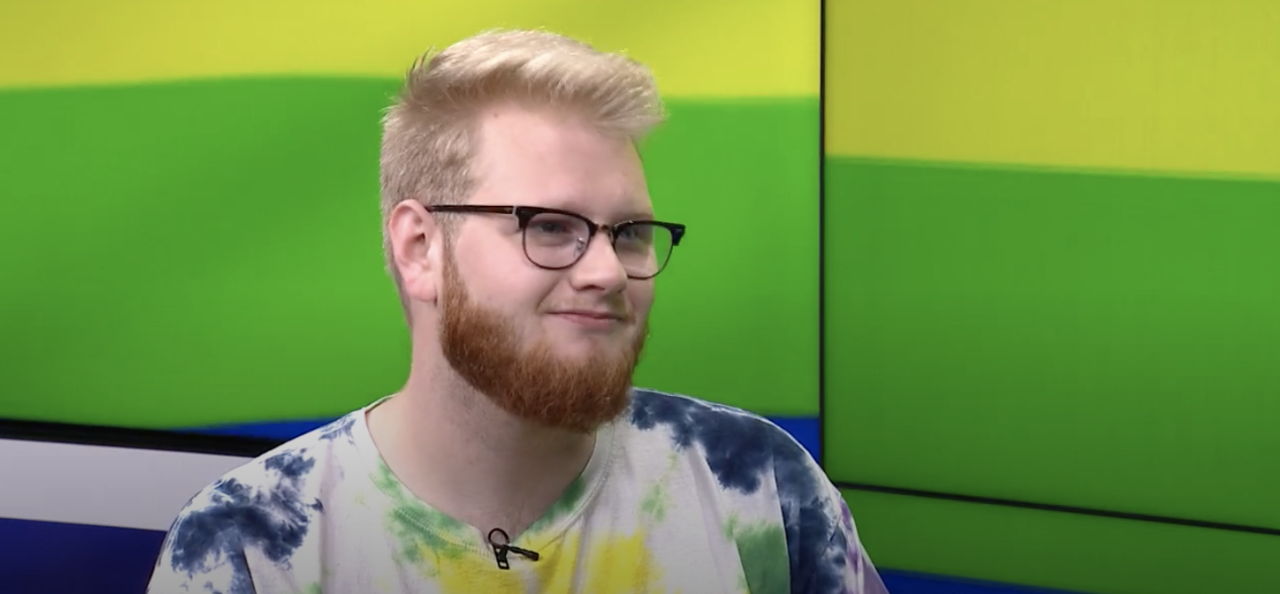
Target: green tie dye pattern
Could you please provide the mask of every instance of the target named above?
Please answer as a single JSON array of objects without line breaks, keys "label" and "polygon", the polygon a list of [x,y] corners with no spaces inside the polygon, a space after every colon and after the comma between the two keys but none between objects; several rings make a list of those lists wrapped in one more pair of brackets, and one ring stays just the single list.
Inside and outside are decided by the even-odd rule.
[{"label": "green tie dye pattern", "polygon": [[[398,561],[416,564],[423,560],[423,551],[432,551],[437,560],[457,560],[467,553],[467,548],[455,543],[466,542],[470,527],[442,513],[429,508],[408,493],[385,463],[381,463],[372,478],[376,486],[392,500],[386,521],[387,526],[399,543],[401,556]],[[425,567],[429,574],[435,574],[435,567]]]},{"label": "green tie dye pattern", "polygon": [[745,573],[746,589],[751,594],[787,594],[790,589],[790,569],[788,563],[788,553],[785,533],[782,526],[764,522],[741,525],[736,516],[731,516],[725,526],[725,533],[736,544]]}]

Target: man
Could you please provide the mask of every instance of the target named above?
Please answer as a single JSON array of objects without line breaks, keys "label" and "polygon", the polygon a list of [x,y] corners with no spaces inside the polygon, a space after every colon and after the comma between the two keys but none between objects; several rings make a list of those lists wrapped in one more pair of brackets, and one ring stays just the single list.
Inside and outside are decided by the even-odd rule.
[{"label": "man", "polygon": [[386,116],[381,160],[385,249],[412,333],[411,371],[403,389],[229,473],[194,497],[174,523],[152,577],[150,593],[205,592],[274,594],[324,592],[328,594],[514,592],[753,594],[883,592],[839,493],[798,442],[768,421],[740,410],[679,396],[631,388],[632,375],[646,337],[655,280],[684,234],[684,226],[654,219],[636,143],[663,119],[663,108],[648,70],[634,62],[549,33],[517,31],[479,34],[414,65],[399,101]]}]

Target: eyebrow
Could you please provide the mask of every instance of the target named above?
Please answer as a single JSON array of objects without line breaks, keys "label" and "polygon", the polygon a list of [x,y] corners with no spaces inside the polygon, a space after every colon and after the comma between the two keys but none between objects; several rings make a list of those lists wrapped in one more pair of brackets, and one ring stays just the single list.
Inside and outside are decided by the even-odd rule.
[{"label": "eyebrow", "polygon": [[[657,217],[651,209],[642,209],[640,210],[630,210],[622,211],[621,215],[616,217],[610,217],[610,222],[617,222],[637,220],[653,220]],[[550,208],[557,208],[587,216],[585,211],[589,209],[583,207],[587,205],[585,201],[569,198],[554,201],[555,206],[545,205]]]},{"label": "eyebrow", "polygon": [[652,220],[655,218],[655,214],[650,211],[628,211],[620,217],[617,217],[616,221],[645,220]]}]

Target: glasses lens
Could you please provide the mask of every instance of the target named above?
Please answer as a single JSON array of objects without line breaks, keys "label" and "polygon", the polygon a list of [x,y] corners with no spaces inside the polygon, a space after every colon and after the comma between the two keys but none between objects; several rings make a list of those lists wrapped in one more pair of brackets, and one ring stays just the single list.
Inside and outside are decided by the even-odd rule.
[{"label": "glasses lens", "polygon": [[551,213],[540,213],[530,218],[524,233],[524,243],[527,256],[537,265],[552,268],[571,266],[578,258],[586,246],[589,229],[585,221],[571,216]]},{"label": "glasses lens", "polygon": [[664,226],[648,223],[633,223],[619,228],[615,240],[614,249],[628,275],[637,278],[647,278],[658,274],[666,264],[672,252],[673,238],[670,230]]},{"label": "glasses lens", "polygon": [[[524,247],[528,258],[537,265],[549,268],[561,268],[571,266],[579,259],[589,243],[590,228],[586,221],[572,216],[553,213],[539,213],[529,220],[524,233]],[[664,268],[672,252],[673,238],[671,231],[666,227],[649,223],[632,223],[618,228],[614,244],[614,251],[627,274],[634,278],[648,278],[656,275]]]}]

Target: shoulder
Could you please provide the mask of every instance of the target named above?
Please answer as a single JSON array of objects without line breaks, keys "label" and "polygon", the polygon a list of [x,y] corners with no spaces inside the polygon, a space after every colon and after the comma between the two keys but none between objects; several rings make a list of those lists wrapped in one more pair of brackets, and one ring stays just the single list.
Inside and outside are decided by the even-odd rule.
[{"label": "shoulder", "polygon": [[179,512],[165,538],[152,578],[150,593],[199,584],[223,585],[218,591],[254,591],[238,589],[248,579],[248,551],[254,557],[285,565],[306,539],[324,509],[316,479],[317,467],[326,464],[335,450],[349,441],[354,412],[326,426],[289,441],[218,477],[193,496]]},{"label": "shoulder", "polygon": [[[799,491],[812,490],[814,480],[825,477],[816,463],[800,443],[786,431],[764,417],[735,407],[710,402],[687,396],[645,389],[635,389],[629,423],[640,431],[661,431],[671,441],[671,445],[679,450],[696,446],[723,487],[749,494],[755,492],[764,480],[777,476],[779,485],[790,491],[799,486]],[[793,499],[802,493],[787,493]]]},{"label": "shoulder", "polygon": [[775,504],[783,521],[792,593],[880,592],[874,570],[861,547],[854,523],[843,497],[822,468],[796,439],[770,420],[741,409],[681,395],[636,388],[629,423],[640,431],[663,431],[675,449],[697,448],[722,488],[746,495],[761,493],[776,494]]}]

